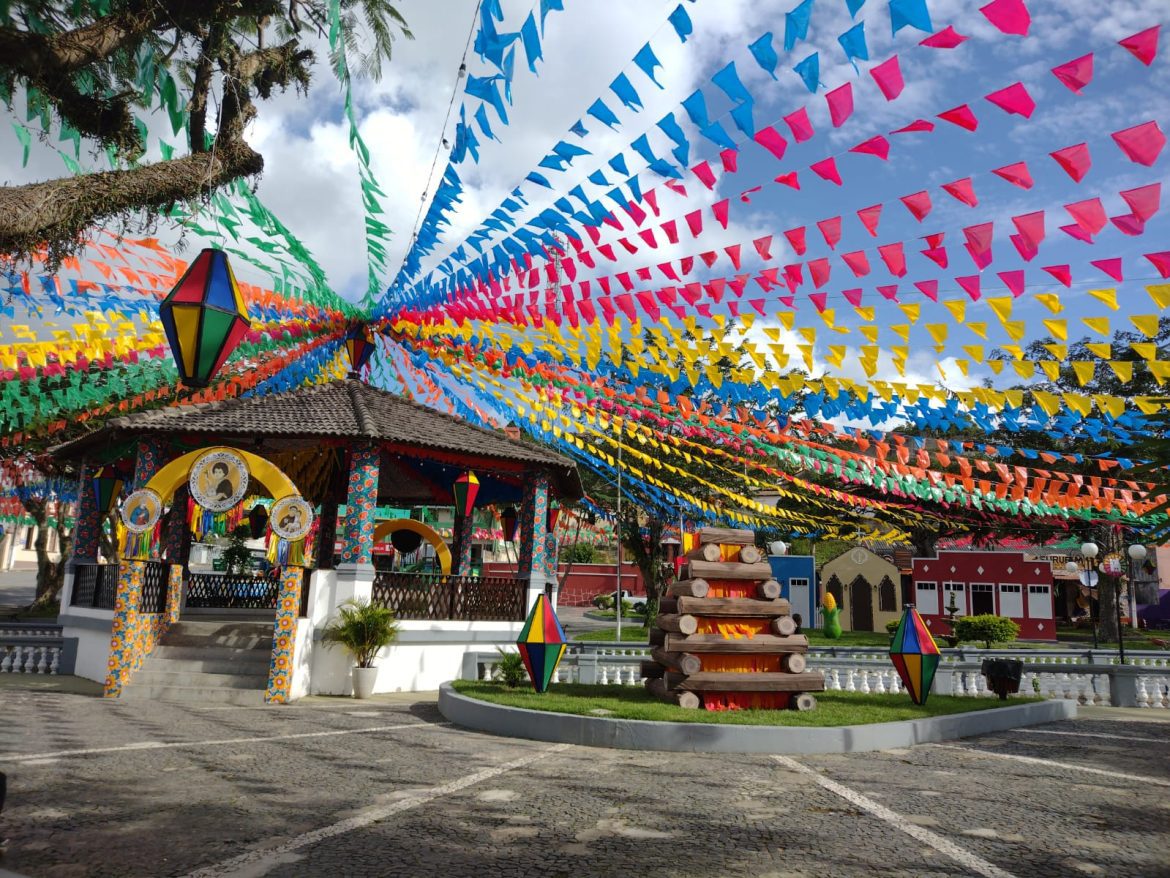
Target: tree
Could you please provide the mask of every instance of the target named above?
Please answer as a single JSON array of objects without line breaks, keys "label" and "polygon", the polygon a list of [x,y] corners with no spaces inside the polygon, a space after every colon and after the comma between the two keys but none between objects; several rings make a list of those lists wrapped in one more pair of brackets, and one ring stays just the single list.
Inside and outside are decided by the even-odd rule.
[{"label": "tree", "polygon": [[[68,512],[63,498],[67,495],[68,481],[64,474],[56,470],[49,459],[23,457],[4,461],[0,471],[0,480],[8,482],[24,510],[37,528],[34,546],[37,562],[35,605],[42,606],[57,600],[63,584],[65,563],[72,547],[72,528],[67,525]],[[48,539],[51,529],[56,531],[60,556],[59,561],[53,561],[48,550]]]},{"label": "tree", "polygon": [[[63,135],[88,139],[124,168],[0,189],[0,256],[23,258],[45,246],[50,267],[81,248],[83,232],[97,224],[118,217],[128,224],[138,211],[164,209],[179,201],[201,197],[238,179],[260,174],[265,162],[244,140],[245,127],[256,116],[255,100],[267,99],[278,89],[308,90],[314,53],[301,44],[304,35],[329,31],[329,0],[28,0],[0,5],[0,98],[12,109],[16,95],[23,90],[30,112],[46,131],[53,115],[60,121]],[[412,37],[390,0],[341,0],[340,35],[346,49],[360,50],[359,27],[363,23],[373,39],[361,69],[377,76],[383,60],[389,60],[396,33]],[[188,154],[151,163],[138,162],[145,151],[145,125],[135,117],[134,108],[150,108],[158,95],[178,133],[186,123]],[[208,111],[218,104],[216,119]]]}]

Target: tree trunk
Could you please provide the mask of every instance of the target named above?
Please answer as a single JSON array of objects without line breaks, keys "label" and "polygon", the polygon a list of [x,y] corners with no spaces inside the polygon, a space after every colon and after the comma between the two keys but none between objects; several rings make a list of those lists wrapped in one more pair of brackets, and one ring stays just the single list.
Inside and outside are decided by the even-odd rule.
[{"label": "tree trunk", "polygon": [[1098,621],[1099,641],[1109,643],[1116,643],[1118,636],[1116,611],[1117,605],[1117,577],[1099,572],[1098,587],[1099,605],[1098,603],[1099,615]]}]

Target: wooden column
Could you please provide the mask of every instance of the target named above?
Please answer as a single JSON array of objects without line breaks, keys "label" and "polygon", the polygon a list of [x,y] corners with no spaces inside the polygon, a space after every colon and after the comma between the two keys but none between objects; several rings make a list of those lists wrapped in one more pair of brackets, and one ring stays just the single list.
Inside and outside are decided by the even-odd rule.
[{"label": "wooden column", "polygon": [[535,599],[535,595],[543,592],[546,580],[545,549],[549,496],[549,485],[547,476],[543,472],[530,473],[525,483],[522,503],[519,512],[520,547],[518,577],[529,582],[528,607]]}]

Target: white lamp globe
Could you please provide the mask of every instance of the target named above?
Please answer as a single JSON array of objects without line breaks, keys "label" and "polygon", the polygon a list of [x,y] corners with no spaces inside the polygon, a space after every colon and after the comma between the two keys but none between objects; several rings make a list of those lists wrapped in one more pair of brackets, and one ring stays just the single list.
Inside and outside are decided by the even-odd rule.
[{"label": "white lamp globe", "polygon": [[1095,558],[1099,552],[1099,548],[1097,544],[1092,542],[1087,542],[1081,545],[1081,553],[1087,558]]},{"label": "white lamp globe", "polygon": [[1127,551],[1129,556],[1133,561],[1138,562],[1144,561],[1148,554],[1147,548],[1144,545],[1136,544],[1130,546]]},{"label": "white lamp globe", "polygon": [[1065,569],[1067,573],[1074,574],[1078,573],[1079,569],[1079,565],[1074,561],[1069,560],[1065,565]]}]

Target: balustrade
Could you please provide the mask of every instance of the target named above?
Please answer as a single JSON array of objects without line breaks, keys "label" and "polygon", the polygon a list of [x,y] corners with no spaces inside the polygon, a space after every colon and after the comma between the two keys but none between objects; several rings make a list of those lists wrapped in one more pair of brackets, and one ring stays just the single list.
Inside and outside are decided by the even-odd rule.
[{"label": "balustrade", "polygon": [[372,588],[372,602],[391,608],[399,620],[517,621],[524,621],[526,614],[527,585],[526,581],[502,577],[486,577],[379,572],[375,576]]}]

